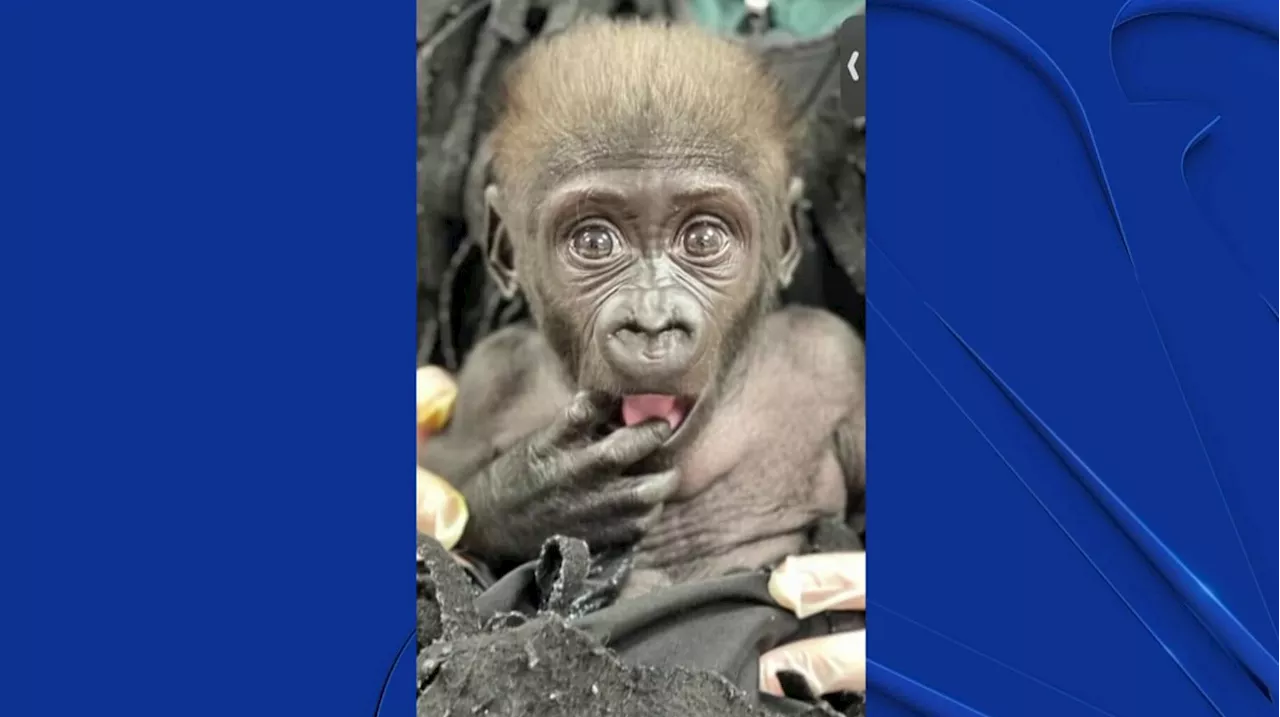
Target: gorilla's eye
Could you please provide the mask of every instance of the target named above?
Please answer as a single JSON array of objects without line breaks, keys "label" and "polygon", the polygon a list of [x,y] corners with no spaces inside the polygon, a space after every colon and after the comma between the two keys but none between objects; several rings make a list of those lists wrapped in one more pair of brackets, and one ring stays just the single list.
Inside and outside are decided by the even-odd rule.
[{"label": "gorilla's eye", "polygon": [[705,219],[701,219],[690,223],[683,231],[680,239],[683,250],[687,255],[697,258],[706,258],[714,256],[724,249],[729,240],[726,229],[720,223]]},{"label": "gorilla's eye", "polygon": [[570,246],[573,253],[583,259],[591,261],[596,261],[607,258],[613,254],[618,244],[615,232],[609,227],[597,224],[589,224],[578,229],[571,234]]}]

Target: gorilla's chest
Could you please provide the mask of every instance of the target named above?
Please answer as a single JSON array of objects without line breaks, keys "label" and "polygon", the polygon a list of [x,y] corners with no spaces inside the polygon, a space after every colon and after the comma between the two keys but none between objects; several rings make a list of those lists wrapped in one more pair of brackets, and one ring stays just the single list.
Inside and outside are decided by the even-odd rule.
[{"label": "gorilla's chest", "polygon": [[846,483],[834,452],[832,439],[837,423],[847,414],[849,402],[840,392],[796,371],[783,355],[766,355],[751,369],[739,390],[710,419],[701,434],[675,461],[681,470],[681,487],[674,499],[665,505],[661,518],[638,547],[637,567],[661,570],[672,582],[719,574],[738,568],[760,568],[801,550],[809,527],[823,516],[842,516],[846,503]]}]

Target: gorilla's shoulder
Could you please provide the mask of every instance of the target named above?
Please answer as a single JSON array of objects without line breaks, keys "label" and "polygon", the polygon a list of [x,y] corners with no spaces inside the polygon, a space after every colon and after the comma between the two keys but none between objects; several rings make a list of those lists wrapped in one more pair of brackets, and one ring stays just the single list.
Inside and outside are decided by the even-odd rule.
[{"label": "gorilla's shoulder", "polygon": [[844,319],[825,309],[794,305],[785,307],[771,314],[767,322],[767,338],[773,346],[786,352],[801,370],[818,376],[834,378],[851,370],[862,373],[865,363],[863,340]]},{"label": "gorilla's shoulder", "polygon": [[542,335],[532,325],[522,323],[508,326],[496,331],[475,344],[465,359],[461,372],[461,382],[468,383],[500,384],[514,390],[530,381],[540,368],[553,358],[550,347]]},{"label": "gorilla's shoulder", "polygon": [[488,335],[474,346],[468,359],[473,360],[483,358],[494,359],[517,356],[531,351],[540,352],[547,349],[545,340],[535,327],[528,323],[523,322],[504,327]]}]

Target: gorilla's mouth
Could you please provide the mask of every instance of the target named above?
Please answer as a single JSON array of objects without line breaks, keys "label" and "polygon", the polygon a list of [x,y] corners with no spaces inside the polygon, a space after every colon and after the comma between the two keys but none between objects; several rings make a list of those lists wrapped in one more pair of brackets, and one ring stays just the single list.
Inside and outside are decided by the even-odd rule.
[{"label": "gorilla's mouth", "polygon": [[622,396],[620,409],[623,426],[633,426],[648,420],[659,419],[666,420],[674,432],[683,423],[693,403],[690,399],[672,395],[654,394],[634,394]]}]

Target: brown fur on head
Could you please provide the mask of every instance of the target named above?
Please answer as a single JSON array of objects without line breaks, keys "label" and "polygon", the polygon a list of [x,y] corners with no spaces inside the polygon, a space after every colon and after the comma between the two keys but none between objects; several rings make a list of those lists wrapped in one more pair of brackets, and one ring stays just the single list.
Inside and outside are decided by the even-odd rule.
[{"label": "brown fur on head", "polygon": [[[790,116],[776,79],[766,71],[761,59],[740,43],[708,34],[696,26],[596,19],[587,20],[530,46],[509,69],[503,86],[502,111],[490,139],[494,183],[485,194],[491,211],[486,234],[493,234],[488,249],[494,278],[507,294],[516,292],[514,266],[504,268],[498,256],[512,253],[509,234],[528,235],[524,223],[538,204],[539,194],[590,162],[605,157],[659,156],[671,166],[700,165],[751,178],[759,189],[755,201],[766,212],[785,219],[783,231],[795,232],[790,214],[803,186],[792,175],[794,155],[804,128]],[[789,268],[783,267],[782,283],[789,281]]]},{"label": "brown fur on head", "polygon": [[[503,110],[490,141],[496,183],[486,191],[490,226],[486,232],[489,270],[505,292],[524,289],[530,312],[576,381],[616,392],[699,395],[709,390],[789,281],[800,255],[792,214],[801,184],[792,177],[793,125],[776,82],[749,48],[691,27],[592,20],[532,45],[511,69],[506,82]],[[605,248],[588,257],[578,243],[584,230]],[[711,248],[699,256],[686,242],[692,229]]]},{"label": "brown fur on head", "polygon": [[789,177],[790,122],[775,80],[765,72],[758,57],[740,44],[710,35],[696,27],[596,20],[586,22],[532,46],[512,67],[505,86],[504,111],[494,132],[494,170],[499,185],[505,191],[537,187],[597,155],[675,150],[698,159],[706,159],[699,149],[723,150],[745,165],[735,168],[773,187],[784,187]]}]

